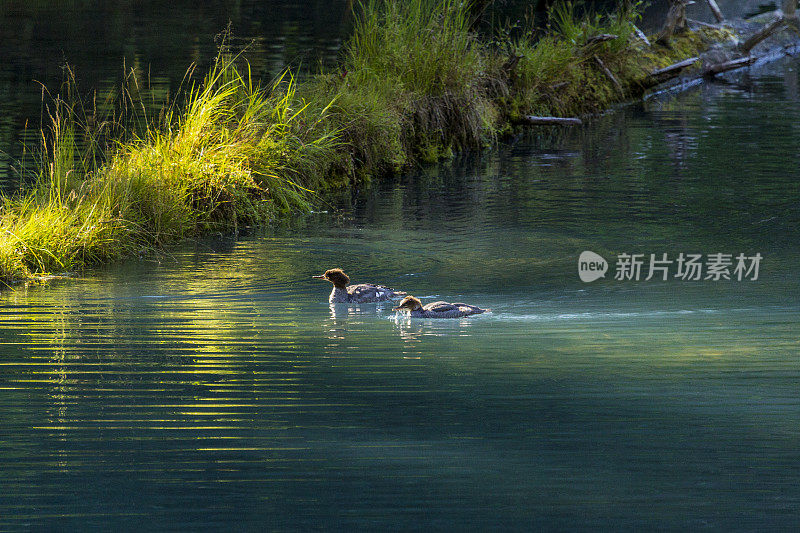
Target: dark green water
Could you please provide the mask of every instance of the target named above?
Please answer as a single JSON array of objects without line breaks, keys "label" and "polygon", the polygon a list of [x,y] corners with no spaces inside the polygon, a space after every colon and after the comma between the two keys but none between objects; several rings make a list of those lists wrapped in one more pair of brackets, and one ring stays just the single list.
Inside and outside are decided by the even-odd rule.
[{"label": "dark green water", "polygon": [[[796,529],[800,524],[800,281],[800,154],[797,63],[788,61],[731,80],[610,114],[590,126],[543,138],[522,138],[491,153],[396,179],[361,194],[345,212],[315,215],[273,232],[186,245],[157,260],[136,260],[89,273],[82,279],[4,292],[0,298],[0,530],[148,529],[203,530],[395,529],[454,530]],[[761,253],[764,258],[757,281],[599,281],[586,285],[577,278],[577,256],[590,249],[613,261],[619,253]],[[309,277],[331,266],[343,266],[356,281],[380,281],[424,297],[464,301],[491,308],[493,312],[462,321],[398,320],[386,305],[328,306],[328,286]]]},{"label": "dark green water", "polygon": [[[517,139],[491,152],[411,173],[359,193],[345,210],[320,213],[268,232],[187,244],[158,259],[135,260],[86,273],[83,278],[0,293],[0,531],[33,530],[567,530],[798,530],[800,519],[800,109],[797,61],[785,61],[668,99],[658,99],[612,113],[585,128]],[[294,3],[216,2],[180,6],[184,18],[152,1],[140,12],[119,1],[95,17],[79,16],[98,2],[73,2],[60,20],[43,2],[0,3],[1,28],[15,39],[0,41],[0,149],[13,153],[38,100],[29,80],[59,77],[53,51],[72,49],[92,85],[112,84],[122,56],[133,54],[162,74],[164,93],[173,91],[189,61],[213,54],[213,36],[231,16],[241,35],[264,35],[255,63],[265,77],[298,54],[332,58],[348,21],[332,22],[345,1],[303,10]],[[328,306],[329,286],[309,277],[341,265],[355,281],[383,282],[424,298],[472,302],[493,312],[466,320],[437,321],[396,318],[388,305]],[[612,275],[617,254],[668,254],[673,260],[681,253],[763,255],[757,281],[615,281]],[[584,250],[596,251],[612,263],[607,278],[587,285],[578,279],[577,257]],[[12,180],[8,168],[0,164],[0,179]]]}]

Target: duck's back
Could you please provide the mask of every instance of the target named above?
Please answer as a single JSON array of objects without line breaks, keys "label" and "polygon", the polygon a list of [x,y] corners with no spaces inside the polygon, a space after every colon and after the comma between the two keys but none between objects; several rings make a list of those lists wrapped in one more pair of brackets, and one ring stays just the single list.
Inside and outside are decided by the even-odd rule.
[{"label": "duck's back", "polygon": [[441,301],[426,304],[423,309],[425,315],[435,318],[457,318],[485,312],[485,310],[468,304],[460,303],[452,303]]},{"label": "duck's back", "polygon": [[397,291],[386,286],[370,284],[359,284],[357,285],[351,285],[347,287],[348,296],[351,303],[359,303],[380,302],[385,301],[405,295],[405,292]]}]

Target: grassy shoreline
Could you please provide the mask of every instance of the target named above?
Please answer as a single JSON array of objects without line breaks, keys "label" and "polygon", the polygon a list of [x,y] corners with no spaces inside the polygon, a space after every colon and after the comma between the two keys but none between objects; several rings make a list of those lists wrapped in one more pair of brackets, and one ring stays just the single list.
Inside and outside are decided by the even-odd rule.
[{"label": "grassy shoreline", "polygon": [[[267,87],[258,87],[242,60],[221,54],[204,80],[188,88],[183,107],[170,107],[138,133],[115,138],[106,124],[80,106],[56,97],[48,108],[52,124],[43,137],[37,180],[31,189],[12,198],[2,198],[0,218],[0,281],[9,284],[54,272],[72,271],[156,249],[185,237],[247,225],[263,225],[289,213],[307,210],[320,194],[347,187],[424,162],[433,162],[461,150],[485,147],[511,131],[524,115],[575,116],[600,112],[616,102],[643,95],[651,71],[695,55],[727,36],[712,28],[675,37],[669,46],[647,45],[635,35],[635,11],[576,17],[569,3],[553,9],[548,29],[522,28],[519,36],[502,35],[488,43],[469,30],[473,21],[467,5],[455,0],[366,0],[338,69],[296,84],[289,73]],[[614,34],[616,38],[596,43],[593,36]]]}]

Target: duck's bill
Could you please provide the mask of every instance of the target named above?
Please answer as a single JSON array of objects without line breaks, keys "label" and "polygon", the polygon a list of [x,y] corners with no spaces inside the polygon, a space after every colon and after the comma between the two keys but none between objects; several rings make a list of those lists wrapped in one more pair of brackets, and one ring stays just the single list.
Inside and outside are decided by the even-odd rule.
[{"label": "duck's bill", "polygon": [[400,307],[396,307],[392,308],[392,310],[397,311],[403,309]]},{"label": "duck's bill", "polygon": [[324,279],[324,275],[316,275],[312,276],[312,278],[319,279]]}]

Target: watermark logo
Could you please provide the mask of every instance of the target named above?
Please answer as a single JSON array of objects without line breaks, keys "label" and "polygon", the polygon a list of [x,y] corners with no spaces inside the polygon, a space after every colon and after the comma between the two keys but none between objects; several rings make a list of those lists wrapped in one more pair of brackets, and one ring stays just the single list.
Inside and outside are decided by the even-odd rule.
[{"label": "watermark logo", "polygon": [[592,282],[605,276],[605,274],[608,270],[608,262],[601,256],[591,251],[585,251],[580,254],[578,268],[580,279],[584,282]]},{"label": "watermark logo", "polygon": [[[678,279],[684,281],[718,281],[722,280],[753,281],[758,280],[761,261],[764,257],[759,253],[750,256],[740,253],[738,255],[721,253],[703,254],[682,253],[671,259],[667,253],[649,255],[649,261],[646,254],[633,254],[623,253],[617,255],[615,267],[614,279],[620,281],[640,281]],[[602,256],[590,251],[583,251],[579,257],[579,278],[585,282],[591,282],[605,276],[609,265]]]}]

